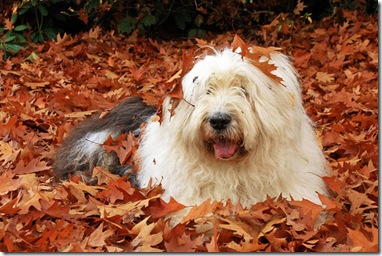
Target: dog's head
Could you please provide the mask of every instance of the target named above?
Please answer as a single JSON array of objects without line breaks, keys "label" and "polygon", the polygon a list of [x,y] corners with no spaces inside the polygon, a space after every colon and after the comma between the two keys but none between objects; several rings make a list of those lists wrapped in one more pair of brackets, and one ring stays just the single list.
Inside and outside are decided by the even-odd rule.
[{"label": "dog's head", "polygon": [[192,70],[181,80],[185,99],[177,108],[171,119],[182,123],[182,139],[190,145],[198,143],[194,150],[200,150],[201,146],[207,150],[206,154],[222,160],[232,160],[237,159],[255,151],[262,141],[274,139],[279,136],[287,136],[285,129],[289,122],[295,122],[292,113],[296,107],[295,98],[299,96],[298,83],[295,74],[286,57],[281,54],[272,54],[271,59],[278,68],[274,73],[282,78],[284,85],[278,83],[267,75],[245,58],[230,49],[226,49],[213,55],[209,55],[197,61]]}]

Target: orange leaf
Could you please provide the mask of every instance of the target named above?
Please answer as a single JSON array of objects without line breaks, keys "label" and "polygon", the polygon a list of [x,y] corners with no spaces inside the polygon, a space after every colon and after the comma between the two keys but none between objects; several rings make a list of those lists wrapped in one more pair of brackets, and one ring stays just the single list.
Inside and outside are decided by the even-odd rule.
[{"label": "orange leaf", "polygon": [[300,15],[304,8],[307,7],[304,3],[303,1],[299,0],[297,2],[297,4],[294,10],[293,11],[295,15]]},{"label": "orange leaf", "polygon": [[[348,236],[349,240],[348,243],[353,246],[353,251],[372,252],[378,252],[379,243],[378,242],[378,228],[373,227],[369,228],[367,227],[363,230],[355,230],[348,228]],[[358,248],[357,250],[355,249]]]},{"label": "orange leaf", "polygon": [[[128,133],[130,134],[123,134],[114,140],[110,135],[109,137],[103,144],[107,152],[111,152],[112,151],[116,152],[121,164],[126,164],[129,158],[136,149],[135,148],[136,143],[137,145],[137,140],[132,133]],[[127,136],[127,141],[126,139]]]},{"label": "orange leaf", "polygon": [[199,218],[204,216],[209,213],[210,213],[222,203],[214,201],[215,202],[210,203],[211,201],[212,200],[208,199],[201,204],[193,207],[187,215],[182,219],[181,223],[185,223],[191,220]]},{"label": "orange leaf", "polygon": [[92,232],[89,237],[88,244],[93,247],[101,247],[106,245],[107,243],[104,241],[114,234],[114,231],[110,229],[105,229],[107,230],[103,231],[103,222],[101,222],[97,229]]},{"label": "orange leaf", "polygon": [[172,198],[169,199],[171,200],[167,203],[163,200],[160,198],[155,201],[153,201],[150,205],[150,211],[152,218],[157,219],[161,218],[170,213],[178,211],[185,208],[185,206],[179,203]]},{"label": "orange leaf", "polygon": [[327,206],[325,210],[328,211],[336,210],[340,210],[336,202],[332,200],[326,196],[321,194],[318,194],[320,200],[323,204]]},{"label": "orange leaf", "polygon": [[232,51],[235,52],[236,52],[237,49],[240,48],[240,54],[242,57],[242,58],[246,57],[249,52],[248,47],[248,46],[236,33],[235,35],[232,44]]},{"label": "orange leaf", "polygon": [[11,20],[12,19],[4,18],[4,28],[7,30],[13,30],[14,27]]},{"label": "orange leaf", "polygon": [[265,74],[269,77],[276,81],[276,82],[281,83],[282,79],[271,72],[277,68],[274,64],[271,64],[267,61],[261,61],[260,63],[260,59],[263,55],[269,59],[267,60],[271,59],[270,54],[275,52],[281,48],[271,47],[267,48],[256,46],[252,46],[250,47],[236,34],[232,43],[232,49],[234,53],[239,47],[241,51],[239,53],[243,58],[245,57],[250,60],[252,64],[258,68]]},{"label": "orange leaf", "polygon": [[163,250],[152,247],[155,246],[162,242],[163,240],[162,232],[152,234],[155,227],[155,223],[150,223],[152,224],[147,225],[147,220],[151,217],[147,217],[147,218],[143,220],[132,228],[131,232],[137,235],[132,242],[132,245],[135,246],[135,252],[159,252],[163,251]]},{"label": "orange leaf", "polygon": [[46,162],[41,161],[41,159],[40,158],[36,158],[32,160],[25,166],[24,165],[24,161],[22,160],[19,161],[15,169],[14,168],[14,173],[17,174],[21,175],[22,174],[35,173],[43,171],[46,171],[50,169],[50,167],[48,167]]},{"label": "orange leaf", "polygon": [[197,247],[197,246],[201,246],[203,242],[203,235],[199,236],[195,239],[191,239],[191,235],[187,235],[184,233],[179,237],[173,237],[168,243],[166,240],[164,244],[167,252],[179,252],[183,253],[188,252],[195,252]]},{"label": "orange leaf", "polygon": [[331,177],[325,176],[323,179],[330,189],[336,193],[339,194],[341,190],[343,187],[343,183],[341,181],[337,180],[335,176],[329,176]]}]

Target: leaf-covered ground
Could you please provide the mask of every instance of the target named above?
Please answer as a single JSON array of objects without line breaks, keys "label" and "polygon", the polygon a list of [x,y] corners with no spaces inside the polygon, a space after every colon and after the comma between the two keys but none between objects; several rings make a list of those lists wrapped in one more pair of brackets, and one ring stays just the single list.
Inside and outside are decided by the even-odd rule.
[{"label": "leaf-covered ground", "polygon": [[[107,111],[129,95],[141,95],[149,104],[156,104],[165,92],[164,83],[182,68],[182,50],[198,48],[195,41],[186,40],[159,42],[148,39],[127,38],[96,28],[76,36],[62,36],[58,40],[30,46],[11,60],[0,61],[0,251],[10,252],[73,251],[206,251],[210,252],[255,251],[342,251],[365,252],[378,250],[378,40],[378,20],[376,16],[365,16],[351,11],[289,31],[279,31],[275,28],[281,19],[275,21],[247,41],[255,44],[259,41],[278,44],[291,57],[300,74],[303,87],[303,97],[308,114],[317,123],[317,129],[332,175],[324,178],[334,195],[330,198],[320,196],[327,212],[327,220],[317,230],[313,226],[323,208],[310,202],[270,198],[248,209],[209,201],[192,209],[177,226],[172,226],[168,217],[185,207],[174,201],[167,203],[160,199],[161,187],[139,190],[130,186],[126,179],[114,176],[98,167],[93,175],[98,176],[98,184],[88,186],[77,177],[59,184],[52,179],[51,165],[55,149],[74,125],[96,111]],[[211,45],[229,45],[234,34],[228,33],[208,40]],[[124,162],[135,150],[137,141],[129,145],[120,143],[116,147],[125,146]]]}]

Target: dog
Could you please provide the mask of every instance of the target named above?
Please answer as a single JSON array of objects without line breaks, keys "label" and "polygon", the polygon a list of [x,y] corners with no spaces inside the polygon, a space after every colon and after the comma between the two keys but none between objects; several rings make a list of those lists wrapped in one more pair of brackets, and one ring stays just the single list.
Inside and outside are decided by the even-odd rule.
[{"label": "dog", "polygon": [[[321,204],[317,193],[328,194],[322,177],[327,175],[326,161],[315,135],[313,121],[306,115],[301,96],[301,90],[297,74],[287,56],[278,52],[270,53],[268,57],[263,56],[260,63],[268,63],[276,68],[269,73],[265,72],[251,59],[230,48],[225,48],[197,59],[190,71],[182,77],[181,83],[184,97],[175,108],[169,96],[163,101],[161,122],[155,121],[156,109],[136,97],[128,98],[113,110],[103,119],[93,118],[82,123],[70,134],[58,151],[54,167],[57,176],[62,179],[75,172],[84,172],[100,165],[111,171],[122,175],[129,173],[129,167],[120,165],[117,157],[113,152],[107,153],[102,145],[109,136],[115,138],[124,133],[131,132],[137,136],[141,134],[141,140],[135,157],[141,167],[136,176],[137,187],[143,187],[160,183],[164,189],[163,199],[168,201],[170,197],[187,206],[197,205],[208,199],[225,202],[229,200],[235,204],[239,202],[247,208],[256,203],[265,200],[267,196],[274,197],[282,196],[296,200],[307,199],[317,204]],[[140,130],[141,123],[146,123],[144,128]],[[272,76],[280,77],[279,81]]]}]

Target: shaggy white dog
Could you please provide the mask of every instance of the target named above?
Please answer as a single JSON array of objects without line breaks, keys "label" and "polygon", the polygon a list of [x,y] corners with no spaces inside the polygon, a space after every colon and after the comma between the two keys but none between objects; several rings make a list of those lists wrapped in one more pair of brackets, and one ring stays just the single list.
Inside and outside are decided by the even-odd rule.
[{"label": "shaggy white dog", "polygon": [[[317,143],[311,122],[304,109],[301,98],[301,91],[296,74],[287,57],[279,53],[270,53],[270,60],[264,59],[278,68],[271,73],[283,79],[281,84],[272,79],[253,64],[250,59],[245,58],[230,49],[225,49],[197,60],[191,71],[183,77],[182,86],[185,100],[181,100],[171,116],[171,101],[168,97],[163,104],[163,118],[161,123],[151,120],[152,111],[135,111],[140,120],[128,113],[126,118],[134,119],[138,124],[146,119],[148,123],[143,132],[137,155],[141,169],[137,174],[138,185],[145,188],[151,181],[155,184],[161,183],[165,191],[163,196],[167,201],[171,196],[181,203],[189,206],[199,204],[207,199],[222,201],[230,200],[234,203],[241,202],[243,206],[248,207],[257,202],[265,200],[267,195],[274,197],[281,195],[299,200],[304,198],[320,204],[317,193],[326,194],[326,189],[322,178],[326,173],[326,162],[322,152]],[[84,128],[71,143],[67,143],[58,155],[57,173],[63,172],[64,160],[78,165],[80,159],[87,162],[92,161],[92,165],[107,165],[102,145],[109,135],[118,136],[122,132],[138,129],[137,125],[124,130],[111,125],[114,121],[109,120],[107,124],[102,124],[96,129]],[[122,108],[129,109],[129,103]],[[66,156],[63,151],[71,151]],[[123,110],[115,110],[117,114]]]},{"label": "shaggy white dog", "polygon": [[182,84],[185,100],[176,107],[174,115],[170,117],[170,112],[165,110],[171,108],[169,100],[164,102],[164,119],[161,125],[157,122],[150,122],[144,132],[144,136],[139,148],[139,157],[141,161],[141,169],[137,176],[141,186],[146,186],[151,179],[157,183],[161,182],[167,199],[171,196],[183,204],[190,205],[198,204],[209,198],[220,201],[230,199],[234,203],[240,201],[245,207],[266,199],[266,195],[273,197],[280,195],[297,199],[305,198],[316,203],[320,203],[316,192],[325,194],[325,186],[321,177],[325,174],[325,159],[316,141],[311,122],[307,116],[302,104],[300,86],[295,72],[285,55],[279,54],[271,54],[271,61],[278,67],[273,73],[283,79],[283,85],[278,84],[258,69],[247,59],[229,49],[225,49],[221,52],[208,56],[196,63],[192,70],[183,79]]}]

